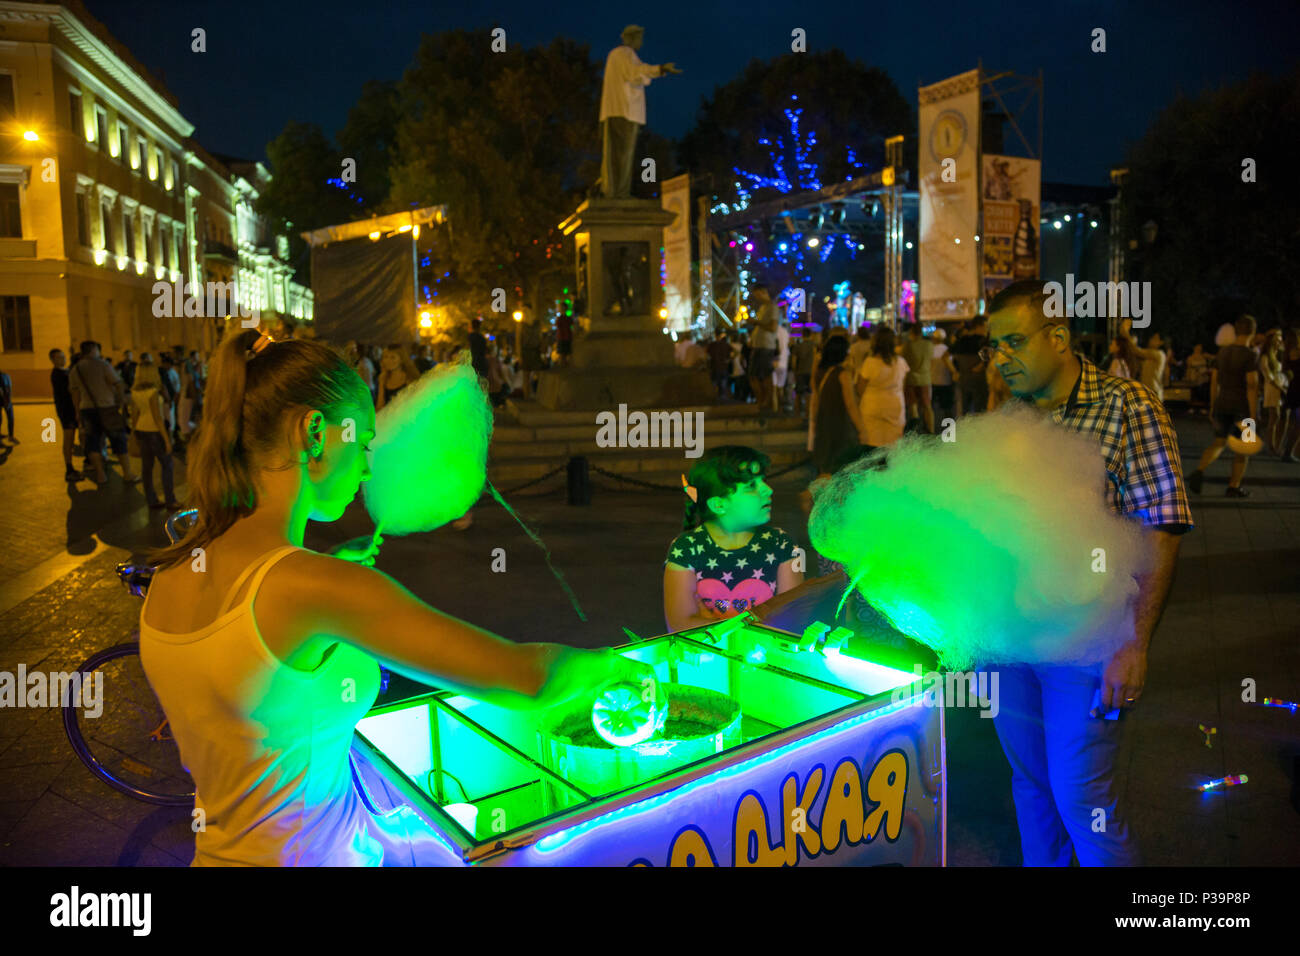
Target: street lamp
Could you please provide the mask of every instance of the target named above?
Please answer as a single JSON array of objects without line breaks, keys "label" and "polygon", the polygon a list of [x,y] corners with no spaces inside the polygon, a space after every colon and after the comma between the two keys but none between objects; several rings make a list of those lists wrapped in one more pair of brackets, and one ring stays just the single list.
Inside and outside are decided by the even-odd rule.
[{"label": "street lamp", "polygon": [[23,139],[29,142],[38,142],[40,138],[37,132],[29,129],[23,133]]},{"label": "street lamp", "polygon": [[522,311],[515,311],[513,314],[513,320],[518,323],[522,323],[523,315]]}]

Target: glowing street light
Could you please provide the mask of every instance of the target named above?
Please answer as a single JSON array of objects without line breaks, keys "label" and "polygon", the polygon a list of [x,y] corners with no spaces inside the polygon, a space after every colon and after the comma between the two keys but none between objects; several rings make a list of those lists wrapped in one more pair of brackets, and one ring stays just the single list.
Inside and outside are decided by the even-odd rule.
[{"label": "glowing street light", "polygon": [[23,139],[29,142],[38,142],[40,138],[37,132],[29,129],[23,133]]},{"label": "glowing street light", "polygon": [[515,311],[513,314],[513,320],[516,322],[522,322],[523,316],[522,311]]}]

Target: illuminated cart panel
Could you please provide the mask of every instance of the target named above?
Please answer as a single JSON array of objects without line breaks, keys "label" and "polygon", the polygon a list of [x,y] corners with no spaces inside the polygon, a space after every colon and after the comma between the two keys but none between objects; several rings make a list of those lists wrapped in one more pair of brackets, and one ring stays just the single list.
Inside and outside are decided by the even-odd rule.
[{"label": "illuminated cart panel", "polygon": [[671,709],[663,737],[628,748],[611,748],[590,731],[589,710],[548,716],[548,727],[539,727],[535,716],[439,691],[376,708],[359,723],[353,761],[373,809],[384,814],[417,814],[435,830],[437,863],[452,865],[943,865],[945,861],[945,782],[943,708],[924,706],[915,675],[829,648],[825,653],[797,649],[791,633],[748,620],[736,626],[693,629],[620,647],[619,654],[648,663],[669,686]]}]

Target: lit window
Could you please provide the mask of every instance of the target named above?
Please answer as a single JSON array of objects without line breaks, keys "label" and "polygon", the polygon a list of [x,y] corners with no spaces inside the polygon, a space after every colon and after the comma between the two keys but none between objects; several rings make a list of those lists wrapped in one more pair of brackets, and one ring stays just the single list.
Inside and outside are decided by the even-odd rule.
[{"label": "lit window", "polygon": [[74,135],[78,136],[87,135],[89,131],[85,129],[83,98],[80,90],[70,88],[69,92],[70,106],[70,127]]},{"label": "lit window", "polygon": [[23,234],[22,229],[21,214],[20,191],[17,183],[0,183],[0,236],[10,238],[21,238]]}]

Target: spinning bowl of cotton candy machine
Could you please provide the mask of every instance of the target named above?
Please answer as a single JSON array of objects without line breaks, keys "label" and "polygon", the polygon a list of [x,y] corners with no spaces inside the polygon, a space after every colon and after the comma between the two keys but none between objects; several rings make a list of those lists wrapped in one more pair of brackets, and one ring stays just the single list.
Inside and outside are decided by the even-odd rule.
[{"label": "spinning bowl of cotton candy machine", "polygon": [[593,795],[608,793],[634,785],[741,743],[741,711],[738,701],[730,697],[704,688],[678,684],[660,684],[669,710],[663,729],[647,740],[627,746],[616,746],[603,739],[594,728],[590,701],[564,715],[544,738],[544,756],[551,768],[576,786]]}]

